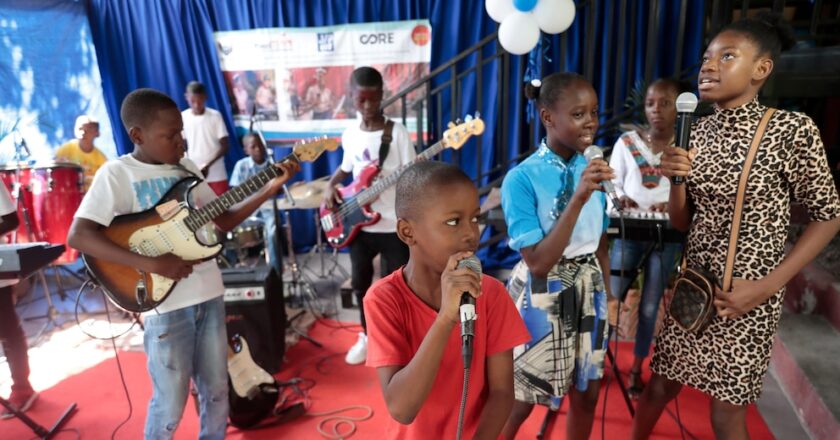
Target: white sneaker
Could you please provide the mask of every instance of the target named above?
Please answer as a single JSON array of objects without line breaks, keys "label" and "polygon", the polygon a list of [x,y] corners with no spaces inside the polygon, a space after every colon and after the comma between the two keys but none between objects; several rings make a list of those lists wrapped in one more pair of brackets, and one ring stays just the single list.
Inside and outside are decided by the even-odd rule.
[{"label": "white sneaker", "polygon": [[367,337],[365,333],[360,332],[359,337],[357,341],[349,350],[345,358],[345,363],[352,365],[356,365],[364,363],[366,359],[367,351]]}]

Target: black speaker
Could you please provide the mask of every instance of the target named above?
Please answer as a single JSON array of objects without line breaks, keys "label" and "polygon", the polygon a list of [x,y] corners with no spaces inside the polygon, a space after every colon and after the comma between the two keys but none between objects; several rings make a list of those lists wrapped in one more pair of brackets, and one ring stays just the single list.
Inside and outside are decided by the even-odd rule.
[{"label": "black speaker", "polygon": [[227,331],[229,338],[237,334],[246,341],[250,352],[255,362],[269,373],[276,373],[280,368],[285,351],[285,329],[287,320],[284,302],[282,280],[275,271],[268,266],[261,266],[252,268],[242,268],[222,269],[222,275],[225,288],[225,302]]}]

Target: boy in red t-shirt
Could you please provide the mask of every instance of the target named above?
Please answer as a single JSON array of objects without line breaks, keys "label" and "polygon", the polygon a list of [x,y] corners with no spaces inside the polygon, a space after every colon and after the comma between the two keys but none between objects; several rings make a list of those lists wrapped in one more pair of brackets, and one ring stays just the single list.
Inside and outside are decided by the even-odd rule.
[{"label": "boy in red t-shirt", "polygon": [[513,402],[512,348],[530,340],[530,336],[504,286],[493,277],[483,276],[468,268],[457,268],[459,261],[472,255],[479,243],[478,223],[479,203],[477,190],[472,182],[459,168],[439,162],[416,163],[403,173],[396,186],[397,235],[410,247],[410,257],[407,265],[375,283],[365,295],[364,305],[368,329],[368,354],[366,365],[376,368],[389,413],[396,422],[388,426],[387,437],[403,439],[455,438],[463,383],[459,306],[461,295],[466,292],[477,299],[474,344],[463,428],[463,438],[497,438],[510,412]]}]

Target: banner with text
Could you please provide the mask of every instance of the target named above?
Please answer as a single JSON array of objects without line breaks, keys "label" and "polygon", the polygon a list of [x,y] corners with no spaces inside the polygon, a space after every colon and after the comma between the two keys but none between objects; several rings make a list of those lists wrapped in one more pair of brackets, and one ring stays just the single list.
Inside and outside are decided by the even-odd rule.
[{"label": "banner with text", "polygon": [[[238,132],[242,135],[253,124],[262,131],[268,141],[283,142],[319,135],[337,136],[351,124],[358,123],[350,88],[350,74],[356,67],[371,66],[383,73],[385,100],[429,73],[431,54],[431,27],[428,20],[352,24],[338,26],[303,28],[275,28],[214,33],[217,50]],[[412,134],[416,132],[418,110],[425,119],[425,108],[418,108],[423,91],[421,87],[407,96],[407,127]],[[399,120],[402,116],[402,109],[398,102],[385,109],[387,116]]]}]

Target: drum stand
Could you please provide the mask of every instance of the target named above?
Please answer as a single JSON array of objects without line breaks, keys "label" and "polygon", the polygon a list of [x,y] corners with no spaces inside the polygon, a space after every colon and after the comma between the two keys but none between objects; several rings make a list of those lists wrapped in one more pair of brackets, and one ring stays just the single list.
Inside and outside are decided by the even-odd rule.
[{"label": "drum stand", "polygon": [[317,347],[322,348],[322,344],[316,340],[300,330],[294,325],[294,321],[304,315],[307,310],[317,318],[322,316],[321,310],[316,309],[315,305],[318,301],[317,294],[312,284],[305,279],[305,275],[299,268],[293,244],[293,237],[290,216],[288,211],[284,211],[284,227],[287,240],[287,249],[288,255],[286,263],[284,265],[284,273],[290,273],[290,280],[284,283],[284,287],[288,286],[289,297],[293,299],[293,304],[300,304],[303,309],[287,320],[287,324],[288,328]]},{"label": "drum stand", "polygon": [[[21,173],[22,169],[21,164],[23,157],[23,152],[19,150],[15,155],[17,166],[13,187],[12,195],[15,199],[17,207],[16,212],[20,212],[29,242],[37,242],[36,237],[34,232],[32,219],[28,209],[23,201],[24,195],[23,193],[24,189],[21,183]],[[44,315],[24,318],[24,321],[29,321],[41,319],[46,319],[46,321],[37,334],[34,340],[34,345],[37,345],[43,335],[51,324],[55,329],[61,327],[56,318],[61,314],[53,304],[48,284],[43,269],[39,269],[36,273],[37,281],[33,284],[33,288],[39,281],[44,292],[44,296],[47,302],[47,309]],[[18,232],[16,228],[12,233],[12,243],[19,243],[18,238]],[[62,288],[60,295],[62,299],[67,298]]]},{"label": "drum stand", "polygon": [[[318,254],[319,258],[319,266],[320,270],[318,276],[319,278],[324,279],[328,276],[333,277],[336,270],[340,272],[343,281],[351,276],[338,262],[338,249],[334,248],[330,252],[327,245],[323,241],[322,235],[322,230],[319,213],[315,212],[314,216],[316,228],[316,245],[310,249],[302,266],[306,267],[310,259],[315,255],[312,254]],[[326,269],[326,258],[329,258],[331,266],[329,270]],[[325,256],[329,252],[329,257]]]}]

